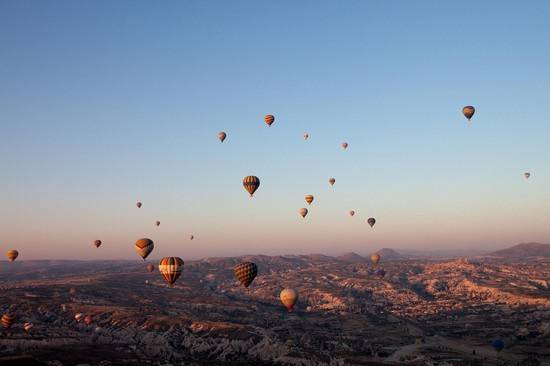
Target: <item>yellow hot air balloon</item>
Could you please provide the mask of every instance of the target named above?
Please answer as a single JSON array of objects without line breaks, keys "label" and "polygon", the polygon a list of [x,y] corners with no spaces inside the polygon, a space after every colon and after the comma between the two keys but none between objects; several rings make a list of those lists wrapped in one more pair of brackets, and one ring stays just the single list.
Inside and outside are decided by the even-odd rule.
[{"label": "yellow hot air balloon", "polygon": [[370,255],[370,259],[373,264],[374,265],[376,266],[379,262],[381,258],[379,254],[378,253],[374,253]]},{"label": "yellow hot air balloon", "polygon": [[300,208],[299,211],[299,213],[304,219],[308,213],[308,209],[306,208]]},{"label": "yellow hot air balloon", "polygon": [[353,217],[355,215],[355,211],[351,210],[350,212],[349,210],[349,215]]},{"label": "yellow hot air balloon", "polygon": [[330,177],[329,182],[332,187],[334,185],[336,180],[334,179],[336,178],[331,178]]},{"label": "yellow hot air balloon", "polygon": [[464,106],[462,110],[463,114],[468,120],[469,122],[471,118],[472,118],[475,113],[475,108],[472,106]]},{"label": "yellow hot air balloon", "polygon": [[312,195],[306,195],[305,197],[305,201],[309,204],[311,204],[314,200],[314,196]]},{"label": "yellow hot air balloon", "polygon": [[98,248],[102,245],[102,241],[100,240],[96,240],[94,241],[94,245],[97,249]]},{"label": "yellow hot air balloon", "polygon": [[218,135],[218,139],[223,143],[227,136],[225,132],[221,131],[223,132],[219,132]]},{"label": "yellow hot air balloon", "polygon": [[295,305],[298,299],[298,293],[294,289],[288,288],[286,288],[281,291],[280,295],[280,299],[284,306],[287,308],[288,312],[292,312]]},{"label": "yellow hot air balloon", "polygon": [[307,140],[309,138],[309,134],[308,133],[304,133],[303,138],[304,136],[304,140]]},{"label": "yellow hot air balloon", "polygon": [[7,252],[7,257],[10,262],[11,262],[15,261],[19,254],[17,250],[12,249]]},{"label": "yellow hot air balloon", "polygon": [[347,149],[348,145],[348,143],[347,142],[343,142],[341,145],[343,149]]},{"label": "yellow hot air balloon", "polygon": [[165,281],[172,287],[173,285],[180,276],[184,265],[184,261],[178,257],[165,257],[161,259],[161,260],[158,266],[158,270],[162,275]]},{"label": "yellow hot air balloon", "polygon": [[260,181],[258,177],[254,176],[246,176],[243,180],[243,185],[245,189],[249,192],[251,198],[253,195],[260,185]]},{"label": "yellow hot air balloon", "polygon": [[151,253],[154,248],[154,243],[151,239],[145,238],[141,238],[143,239],[138,239],[135,243],[135,249],[138,254],[145,260],[150,253]]},{"label": "yellow hot air balloon", "polygon": [[275,119],[276,118],[272,115],[266,115],[264,118],[265,123],[269,126],[271,126],[273,123]]}]

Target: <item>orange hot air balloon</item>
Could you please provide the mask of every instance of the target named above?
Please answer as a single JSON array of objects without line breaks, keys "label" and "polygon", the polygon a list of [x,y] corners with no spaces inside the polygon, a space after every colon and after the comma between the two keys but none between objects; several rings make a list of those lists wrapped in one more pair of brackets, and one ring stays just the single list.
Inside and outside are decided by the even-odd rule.
[{"label": "orange hot air balloon", "polygon": [[7,257],[10,262],[11,262],[15,261],[19,254],[17,250],[12,249],[7,252]]},{"label": "orange hot air balloon", "polygon": [[275,117],[272,115],[266,115],[264,118],[265,123],[269,126],[271,126],[275,120]]},{"label": "orange hot air balloon", "polygon": [[243,262],[234,267],[234,272],[235,276],[247,289],[257,275],[258,271],[256,264],[249,262]]},{"label": "orange hot air balloon", "polygon": [[309,138],[309,134],[308,133],[304,133],[303,138],[304,136],[304,140],[307,140]]},{"label": "orange hot air balloon", "polygon": [[293,289],[290,288],[286,288],[281,291],[280,295],[280,299],[284,306],[287,308],[288,312],[292,312],[295,305],[298,299],[298,293]]},{"label": "orange hot air balloon", "polygon": [[373,253],[372,255],[371,253],[370,259],[374,266],[378,265],[379,261],[380,261],[381,257],[378,253]]},{"label": "orange hot air balloon", "polygon": [[141,208],[142,207],[142,203],[138,201],[136,204],[137,208]]},{"label": "orange hot air balloon", "polygon": [[78,313],[74,315],[74,319],[78,322],[80,322],[84,316],[82,313]]},{"label": "orange hot air balloon", "polygon": [[145,260],[150,253],[151,253],[154,248],[154,243],[151,239],[145,238],[144,238],[137,240],[135,243],[135,249],[138,254]]},{"label": "orange hot air balloon", "polygon": [[308,209],[306,208],[300,208],[299,211],[299,213],[304,219],[308,213]]},{"label": "orange hot air balloon", "polygon": [[305,201],[309,204],[311,204],[314,200],[314,196],[312,195],[306,195],[305,197]]},{"label": "orange hot air balloon", "polygon": [[334,185],[336,181],[335,178],[331,178],[330,177],[329,182],[332,187]]},{"label": "orange hot air balloon", "polygon": [[7,329],[11,328],[12,325],[15,320],[15,316],[11,314],[7,313],[4,313],[1,318],[1,323],[3,327],[3,328]]},{"label": "orange hot air balloon", "polygon": [[148,269],[146,270],[150,273],[153,272],[155,268],[153,264],[148,264],[146,268]]},{"label": "orange hot air balloon", "polygon": [[350,212],[349,210],[349,214],[352,218],[355,214],[355,211],[351,210]]},{"label": "orange hot air balloon", "polygon": [[347,142],[343,142],[341,145],[343,149],[347,149],[348,145],[348,143]]},{"label": "orange hot air balloon", "polygon": [[91,315],[87,315],[84,319],[84,323],[88,326],[89,326],[93,323],[93,319]]},{"label": "orange hot air balloon", "polygon": [[218,139],[223,143],[227,136],[227,134],[226,133],[222,131],[223,132],[219,132],[218,135]]},{"label": "orange hot air balloon", "polygon": [[98,248],[102,245],[102,241],[100,240],[95,240],[93,244],[94,244],[96,248]]},{"label": "orange hot air balloon", "polygon": [[464,106],[462,110],[463,114],[468,120],[469,122],[471,118],[472,118],[475,113],[475,108],[472,106]]},{"label": "orange hot air balloon", "polygon": [[157,227],[160,226],[160,221],[156,220],[158,221],[155,221],[155,223]]},{"label": "orange hot air balloon", "polygon": [[376,221],[376,219],[372,217],[371,217],[369,218],[368,218],[367,222],[372,228],[375,225]]},{"label": "orange hot air balloon", "polygon": [[181,258],[177,257],[165,257],[161,259],[161,260],[158,266],[158,270],[162,275],[165,281],[172,287],[176,281],[181,275],[184,264],[184,262]]},{"label": "orange hot air balloon", "polygon": [[245,189],[249,192],[251,198],[253,195],[260,185],[260,181],[258,177],[254,176],[246,176],[243,180],[243,185]]},{"label": "orange hot air balloon", "polygon": [[23,326],[24,330],[28,333],[30,333],[30,331],[31,331],[33,327],[33,323],[29,322],[25,322]]}]

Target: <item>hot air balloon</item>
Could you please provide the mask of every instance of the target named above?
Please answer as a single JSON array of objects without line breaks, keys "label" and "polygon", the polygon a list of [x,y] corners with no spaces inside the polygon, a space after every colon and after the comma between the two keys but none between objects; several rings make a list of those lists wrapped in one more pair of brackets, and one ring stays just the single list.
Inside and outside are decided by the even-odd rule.
[{"label": "hot air balloon", "polygon": [[292,312],[298,298],[298,294],[294,289],[288,288],[286,288],[281,291],[280,296],[281,301],[286,308],[287,308],[288,312]]},{"label": "hot air balloon", "polygon": [[347,142],[343,142],[341,145],[343,149],[347,149],[348,145],[348,143]]},{"label": "hot air balloon", "polygon": [[146,268],[148,269],[146,270],[150,273],[153,272],[155,268],[153,264],[148,264]]},{"label": "hot air balloon", "polygon": [[329,182],[332,187],[334,185],[336,180],[334,179],[336,178],[331,178],[330,177]]},{"label": "hot air balloon", "polygon": [[271,126],[275,119],[276,118],[272,115],[266,115],[264,118],[265,123],[269,126]]},{"label": "hot air balloon", "polygon": [[254,176],[246,176],[243,180],[243,185],[245,189],[249,192],[251,198],[253,195],[260,185],[260,181],[258,177]]},{"label": "hot air balloon", "polygon": [[142,207],[142,203],[138,201],[136,204],[137,208],[141,208]]},{"label": "hot air balloon", "polygon": [[155,223],[157,227],[160,226],[160,221],[158,220],[156,221],[155,222]]},{"label": "hot air balloon", "polygon": [[140,256],[145,260],[147,256],[151,253],[154,248],[154,243],[151,239],[145,238],[144,238],[137,240],[135,243],[135,249]]},{"label": "hot air balloon", "polygon": [[462,110],[463,114],[468,120],[469,121],[473,116],[475,112],[475,108],[472,106],[464,106]]},{"label": "hot air balloon", "polygon": [[355,211],[351,210],[350,212],[349,210],[349,214],[352,218],[355,214]]},{"label": "hot air balloon", "polygon": [[94,244],[96,248],[98,248],[102,245],[102,241],[100,240],[95,240],[93,244]]},{"label": "hot air balloon", "polygon": [[84,319],[84,323],[88,326],[89,326],[93,323],[93,319],[91,315],[87,315]]},{"label": "hot air balloon", "polygon": [[31,329],[33,328],[33,324],[30,322],[25,322],[23,326],[24,330],[28,333],[30,333]]},{"label": "hot air balloon", "polygon": [[300,208],[299,211],[299,213],[304,219],[308,213],[308,209],[306,208]]},{"label": "hot air balloon", "polygon": [[501,352],[505,345],[503,341],[499,339],[497,339],[492,342],[492,346],[497,352]]},{"label": "hot air balloon", "polygon": [[378,265],[379,261],[380,261],[381,257],[378,253],[374,253],[370,255],[370,259],[374,266]]},{"label": "hot air balloon", "polygon": [[369,218],[368,218],[367,222],[372,228],[375,225],[376,221],[376,219],[372,217],[371,217]]},{"label": "hot air balloon", "polygon": [[309,134],[308,133],[304,133],[303,138],[304,136],[304,140],[307,140],[309,138]]},{"label": "hot air balloon", "polygon": [[223,143],[226,138],[226,136],[227,136],[225,132],[221,131],[223,132],[219,132],[218,135],[218,139]]},{"label": "hot air balloon", "polygon": [[314,196],[312,195],[306,195],[305,197],[305,201],[309,204],[311,204],[314,200]]},{"label": "hot air balloon", "polygon": [[194,235],[190,235],[190,240],[193,240],[194,239]]},{"label": "hot air balloon", "polygon": [[243,284],[247,289],[257,275],[258,270],[256,264],[249,262],[243,262],[234,267],[234,272],[235,276],[241,284]]},{"label": "hot air balloon", "polygon": [[17,250],[12,249],[7,252],[7,257],[10,262],[13,262],[17,258],[19,254]]},{"label": "hot air balloon", "polygon": [[80,322],[84,316],[82,313],[78,313],[74,315],[74,319],[78,322]]},{"label": "hot air balloon", "polygon": [[7,313],[4,313],[1,319],[2,326],[6,329],[9,329],[12,325],[15,320],[15,316],[11,314]]},{"label": "hot air balloon", "polygon": [[525,172],[524,175],[525,179],[529,179],[531,175],[531,173],[529,172]]},{"label": "hot air balloon", "polygon": [[162,275],[165,281],[172,287],[173,285],[180,276],[184,265],[184,261],[178,257],[165,257],[161,259],[161,260],[158,266],[158,270]]}]

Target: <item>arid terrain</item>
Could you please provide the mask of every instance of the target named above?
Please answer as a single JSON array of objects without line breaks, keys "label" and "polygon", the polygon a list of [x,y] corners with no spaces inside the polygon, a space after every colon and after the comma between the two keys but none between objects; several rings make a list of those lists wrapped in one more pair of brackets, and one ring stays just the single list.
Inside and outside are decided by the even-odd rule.
[{"label": "arid terrain", "polygon": [[[386,252],[379,266],[386,271],[385,277],[376,276],[368,259],[352,253],[339,257],[318,255],[296,256],[250,256],[235,258],[215,258],[186,262],[182,276],[173,288],[167,287],[158,271],[149,274],[143,261],[80,262],[76,261],[41,261],[3,262],[0,267],[1,311],[17,317],[11,329],[2,331],[0,339],[0,365],[7,365],[322,365],[550,365],[550,258],[544,256],[525,258],[491,256],[442,260],[409,259]],[[249,289],[244,289],[234,278],[232,268],[243,259],[258,264],[259,274]],[[282,287],[294,287],[301,295],[294,313],[287,313],[277,298]],[[94,317],[91,326],[74,320],[77,312]],[[493,339],[502,339],[506,346],[499,354],[490,346]],[[25,322],[32,322],[34,326],[28,335],[23,328]]]}]

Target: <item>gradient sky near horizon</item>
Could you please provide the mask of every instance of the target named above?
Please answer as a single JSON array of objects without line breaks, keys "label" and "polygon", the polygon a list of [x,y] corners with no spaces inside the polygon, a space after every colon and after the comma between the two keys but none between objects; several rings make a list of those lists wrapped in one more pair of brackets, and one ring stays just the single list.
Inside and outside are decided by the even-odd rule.
[{"label": "gradient sky near horizon", "polygon": [[[482,2],[400,1],[36,1],[0,0],[0,250],[19,249],[21,259],[102,259],[137,258],[132,245],[137,238],[151,237],[156,246],[151,258],[176,255],[185,258],[248,254],[367,253],[382,247],[443,250],[456,249],[493,249],[530,241],[550,243],[550,2],[486,1]],[[243,176],[259,175],[262,185],[252,200],[242,188]],[[306,220],[298,216],[305,194],[316,195]],[[477,110],[470,127],[460,112],[463,105],[474,104]],[[269,112],[277,118],[269,129],[262,119]],[[215,137],[221,129],[229,135],[223,145]],[[379,220],[373,231],[365,221],[371,215]],[[99,237],[105,244],[98,250],[90,244]],[[533,172],[530,181],[523,179],[523,171]],[[327,184],[330,176],[337,179],[333,189]],[[344,140],[350,143],[346,152],[339,146]]]}]

